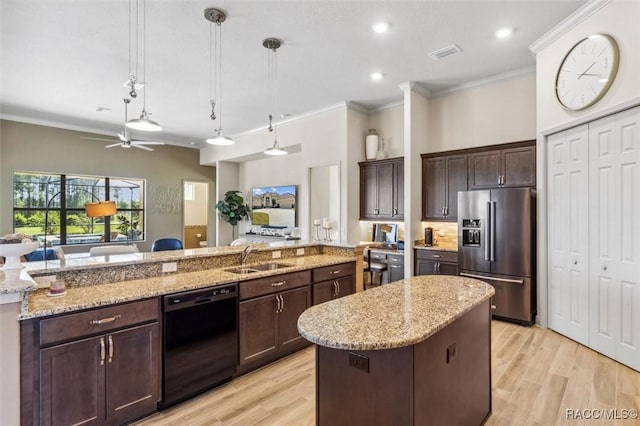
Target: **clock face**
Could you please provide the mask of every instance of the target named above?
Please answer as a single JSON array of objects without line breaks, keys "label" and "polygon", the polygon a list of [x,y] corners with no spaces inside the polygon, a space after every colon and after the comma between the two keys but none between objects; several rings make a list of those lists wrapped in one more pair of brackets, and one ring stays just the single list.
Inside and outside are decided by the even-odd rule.
[{"label": "clock face", "polygon": [[618,46],[613,38],[607,35],[597,34],[588,37],[577,43],[568,53],[564,59],[558,71],[556,79],[556,96],[563,107],[570,110],[582,110],[594,104],[604,96],[614,80],[618,68],[619,58]]}]

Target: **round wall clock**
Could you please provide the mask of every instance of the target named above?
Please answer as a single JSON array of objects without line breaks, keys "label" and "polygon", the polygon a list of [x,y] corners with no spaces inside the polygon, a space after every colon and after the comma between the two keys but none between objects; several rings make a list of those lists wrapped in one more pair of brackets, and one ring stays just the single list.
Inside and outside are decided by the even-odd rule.
[{"label": "round wall clock", "polygon": [[617,43],[611,36],[604,34],[594,34],[578,42],[569,50],[558,69],[555,86],[556,96],[561,105],[568,110],[581,110],[592,106],[602,98],[612,84],[617,72],[619,61],[619,51]]}]

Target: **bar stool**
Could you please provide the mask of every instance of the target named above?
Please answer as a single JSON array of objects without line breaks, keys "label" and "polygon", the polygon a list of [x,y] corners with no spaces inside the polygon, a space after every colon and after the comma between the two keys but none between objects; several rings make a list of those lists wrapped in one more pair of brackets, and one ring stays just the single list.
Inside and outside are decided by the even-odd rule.
[{"label": "bar stool", "polygon": [[[373,277],[374,273],[379,276],[379,280],[378,284],[381,285],[383,282],[383,273],[388,270],[388,266],[386,263],[376,262],[371,261],[371,249],[366,249],[367,251],[366,262],[363,269],[364,273],[369,272],[370,280],[370,285],[373,286],[374,284]],[[363,285],[363,289],[367,287]]]}]

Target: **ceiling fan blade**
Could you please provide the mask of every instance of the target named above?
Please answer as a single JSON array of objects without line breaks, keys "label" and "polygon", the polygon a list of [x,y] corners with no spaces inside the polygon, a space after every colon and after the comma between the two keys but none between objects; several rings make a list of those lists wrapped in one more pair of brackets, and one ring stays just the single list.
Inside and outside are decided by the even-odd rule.
[{"label": "ceiling fan blade", "polygon": [[105,146],[105,148],[110,148],[120,146],[123,144],[119,142],[117,143]]},{"label": "ceiling fan blade", "polygon": [[147,145],[165,145],[165,143],[161,142],[152,141],[148,141],[132,140],[132,144]]},{"label": "ceiling fan blade", "polygon": [[151,148],[149,148],[145,146],[136,144],[131,144],[131,146],[136,148],[145,150],[150,151],[155,151]]},{"label": "ceiling fan blade", "polygon": [[94,137],[85,137],[81,136],[80,139],[94,140],[103,141],[112,142],[117,141],[114,139],[96,138]]}]

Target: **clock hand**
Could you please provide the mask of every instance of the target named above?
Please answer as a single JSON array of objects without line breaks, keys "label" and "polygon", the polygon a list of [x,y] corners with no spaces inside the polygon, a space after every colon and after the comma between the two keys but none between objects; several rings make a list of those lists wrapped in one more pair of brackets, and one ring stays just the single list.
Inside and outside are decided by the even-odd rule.
[{"label": "clock hand", "polygon": [[586,75],[589,70],[597,63],[595,62],[593,62],[584,72],[578,75],[577,79],[579,79],[584,75]]}]

